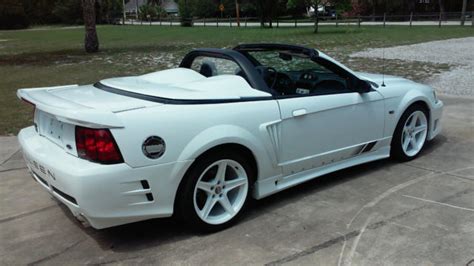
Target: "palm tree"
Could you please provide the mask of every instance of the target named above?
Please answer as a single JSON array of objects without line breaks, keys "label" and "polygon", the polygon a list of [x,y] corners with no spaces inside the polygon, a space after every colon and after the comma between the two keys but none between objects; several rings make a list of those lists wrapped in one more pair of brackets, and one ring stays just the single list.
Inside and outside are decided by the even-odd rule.
[{"label": "palm tree", "polygon": [[83,10],[83,15],[85,27],[85,38],[84,42],[85,46],[85,51],[89,53],[93,53],[98,52],[99,48],[99,43],[97,34],[96,29],[96,25],[95,4],[95,0],[82,0]]}]

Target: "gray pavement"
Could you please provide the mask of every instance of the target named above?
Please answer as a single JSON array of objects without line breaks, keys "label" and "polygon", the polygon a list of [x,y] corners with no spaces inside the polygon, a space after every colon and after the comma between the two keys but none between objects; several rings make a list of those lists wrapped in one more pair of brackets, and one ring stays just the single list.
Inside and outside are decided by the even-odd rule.
[{"label": "gray pavement", "polygon": [[55,201],[27,173],[14,137],[0,138],[0,264],[51,264],[55,265],[76,264],[211,264],[216,265],[249,264],[326,265],[460,265],[473,264],[474,248],[474,98],[444,96],[445,110],[442,134],[428,144],[422,155],[416,160],[401,164],[387,159],[337,172],[306,183],[255,203],[240,222],[230,229],[209,235],[196,234],[171,219],[153,220],[99,231],[81,226],[65,207]]},{"label": "gray pavement", "polygon": [[438,93],[453,95],[466,96],[474,96],[474,37],[466,37],[464,38],[458,38],[433,41],[407,45],[396,46],[384,48],[370,48],[366,50],[357,52],[350,55],[352,57],[398,59],[407,62],[427,62],[437,64],[450,64],[449,71],[445,71],[431,76],[427,78],[426,83],[435,88]]}]

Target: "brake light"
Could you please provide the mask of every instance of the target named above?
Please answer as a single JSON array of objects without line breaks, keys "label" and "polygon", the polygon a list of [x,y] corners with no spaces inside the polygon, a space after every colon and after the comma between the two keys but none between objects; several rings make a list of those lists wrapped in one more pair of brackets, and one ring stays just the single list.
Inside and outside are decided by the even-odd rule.
[{"label": "brake light", "polygon": [[75,129],[75,134],[77,153],[80,158],[99,163],[104,164],[111,164],[124,163],[123,158],[117,145],[109,129],[95,129],[76,126]]}]

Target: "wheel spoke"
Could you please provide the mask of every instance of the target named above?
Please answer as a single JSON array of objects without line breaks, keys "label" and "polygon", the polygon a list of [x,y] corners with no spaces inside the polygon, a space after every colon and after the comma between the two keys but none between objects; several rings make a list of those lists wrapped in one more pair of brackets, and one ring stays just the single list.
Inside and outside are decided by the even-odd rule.
[{"label": "wheel spoke", "polygon": [[410,126],[412,129],[415,128],[418,118],[418,114],[416,113],[415,112],[412,116],[412,118],[410,122]]},{"label": "wheel spoke", "polygon": [[231,215],[232,215],[236,212],[235,211],[226,194],[224,194],[220,199],[219,197],[219,202],[224,209],[225,209],[225,211]]},{"label": "wheel spoke", "polygon": [[426,125],[421,125],[419,126],[414,128],[413,134],[416,135],[421,132],[425,131],[427,127]]},{"label": "wheel spoke", "polygon": [[226,186],[226,191],[230,191],[238,187],[245,185],[247,182],[246,178],[240,177],[239,178],[227,181],[225,184]]},{"label": "wheel spoke", "polygon": [[217,199],[210,196],[209,195],[204,206],[202,210],[201,211],[201,216],[203,219],[207,219],[207,218],[217,202]]},{"label": "wheel spoke", "polygon": [[218,165],[218,169],[216,175],[216,180],[219,181],[223,182],[225,179],[227,164],[226,162],[220,162]]},{"label": "wheel spoke", "polygon": [[240,210],[247,199],[248,185],[248,179],[244,167],[236,161],[224,158],[215,161],[204,170],[195,184],[193,197],[194,209],[197,216],[207,224],[222,224],[232,219]]},{"label": "wheel spoke", "polygon": [[411,138],[407,135],[406,134],[403,142],[403,148],[405,152],[408,151],[408,146],[410,142]]},{"label": "wheel spoke", "polygon": [[210,188],[214,185],[213,184],[209,182],[199,181],[197,184],[197,188],[206,192],[209,194],[210,193],[212,193],[212,189]]},{"label": "wheel spoke", "polygon": [[406,125],[403,129],[403,133],[405,136],[409,134],[409,129]]},{"label": "wheel spoke", "polygon": [[412,148],[413,149],[417,149],[417,145],[416,140],[413,136],[411,139],[410,137],[410,144]]}]

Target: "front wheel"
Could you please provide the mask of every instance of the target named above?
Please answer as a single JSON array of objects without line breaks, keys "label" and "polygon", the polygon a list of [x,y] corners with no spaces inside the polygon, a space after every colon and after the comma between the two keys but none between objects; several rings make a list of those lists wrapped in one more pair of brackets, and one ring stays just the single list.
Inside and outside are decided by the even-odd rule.
[{"label": "front wheel", "polygon": [[402,116],[393,135],[391,146],[391,156],[401,161],[408,161],[417,157],[424,146],[427,138],[428,128],[428,117],[426,109],[419,105],[414,105],[409,107]]},{"label": "front wheel", "polygon": [[199,230],[208,232],[221,230],[233,223],[241,214],[248,201],[251,186],[253,178],[253,169],[245,157],[239,154],[233,154],[229,152],[221,151],[209,155],[197,161],[184,177],[182,188],[178,192],[178,208],[179,216],[186,222]]}]

